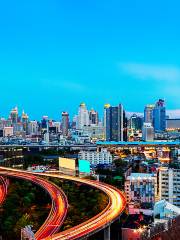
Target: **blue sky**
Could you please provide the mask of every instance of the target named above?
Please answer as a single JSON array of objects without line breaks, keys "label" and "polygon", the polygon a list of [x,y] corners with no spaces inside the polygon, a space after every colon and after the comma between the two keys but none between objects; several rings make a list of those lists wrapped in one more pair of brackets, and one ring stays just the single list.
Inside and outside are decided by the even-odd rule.
[{"label": "blue sky", "polygon": [[11,108],[16,105],[28,112],[34,119],[46,114],[53,118],[59,118],[61,111],[66,110],[72,114],[76,112],[80,101],[86,102],[89,108],[93,107],[101,112],[104,103],[117,104],[121,102],[127,110],[141,112],[147,103],[154,103],[157,98],[165,98],[168,109],[180,109],[180,34],[179,1],[153,0],[149,1],[139,0],[75,0],[37,0],[26,1],[22,0],[1,1],[0,10],[0,81],[1,85],[0,108],[0,116],[6,116]]}]

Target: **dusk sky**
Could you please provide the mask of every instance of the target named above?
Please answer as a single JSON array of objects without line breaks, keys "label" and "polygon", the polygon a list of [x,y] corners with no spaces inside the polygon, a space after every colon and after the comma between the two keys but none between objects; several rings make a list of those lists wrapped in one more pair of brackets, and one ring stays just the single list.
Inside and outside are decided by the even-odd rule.
[{"label": "dusk sky", "polygon": [[7,0],[1,1],[0,10],[0,81],[1,85],[0,106],[0,116],[7,116],[8,112],[16,105],[23,109],[33,118],[39,118],[43,115],[58,119],[62,111],[67,111],[71,114],[76,113],[79,103],[83,101],[90,107],[102,112],[104,103],[115,105],[122,103],[127,111],[142,112],[145,104],[153,103],[159,98],[165,98],[168,109],[180,109],[180,17],[179,13],[180,1],[153,0],[149,1],[141,0],[51,0],[33,0],[29,1],[21,0]]}]

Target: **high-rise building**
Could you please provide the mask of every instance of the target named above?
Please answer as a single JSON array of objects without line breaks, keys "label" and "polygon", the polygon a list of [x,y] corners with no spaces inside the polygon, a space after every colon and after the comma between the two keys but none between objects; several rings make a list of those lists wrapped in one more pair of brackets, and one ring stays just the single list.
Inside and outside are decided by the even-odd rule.
[{"label": "high-rise building", "polygon": [[83,129],[83,127],[89,125],[89,114],[87,109],[85,103],[81,103],[79,107],[78,116],[78,129]]},{"label": "high-rise building", "polygon": [[159,100],[156,104],[153,111],[153,117],[154,127],[155,131],[165,131],[166,127],[166,111],[165,104],[164,100],[160,99]]},{"label": "high-rise building", "polygon": [[107,139],[106,134],[106,117],[107,109],[110,108],[110,104],[105,104],[104,107],[104,114],[103,119],[104,133],[104,139]]},{"label": "high-rise building", "polygon": [[138,116],[135,114],[133,114],[130,118],[130,125],[129,123],[130,126],[129,127],[134,130],[137,131],[142,129],[143,121],[142,117]]},{"label": "high-rise building", "polygon": [[143,124],[142,133],[142,137],[143,141],[148,142],[150,142],[154,140],[154,129],[151,123],[145,123]]},{"label": "high-rise building", "polygon": [[18,121],[18,109],[16,106],[15,108],[11,110],[10,114],[10,118],[12,122],[12,124],[16,124]]},{"label": "high-rise building", "polygon": [[69,114],[66,112],[62,112],[62,120],[61,124],[63,136],[67,136],[68,135],[69,123]]},{"label": "high-rise building", "polygon": [[146,105],[144,111],[144,122],[147,123],[151,123],[153,126],[153,115],[154,107],[156,106],[152,105]]},{"label": "high-rise building", "polygon": [[108,108],[106,108],[106,114],[105,112],[106,118],[106,140],[109,141],[123,141],[124,139],[124,110],[122,104],[118,104],[120,105],[114,107],[112,106]]},{"label": "high-rise building", "polygon": [[28,125],[28,134],[33,135],[38,135],[38,122],[34,120],[35,121],[30,121]]},{"label": "high-rise building", "polygon": [[178,167],[177,169],[173,168],[164,167],[160,167],[159,170],[159,177],[158,182],[159,184],[158,188],[159,192],[159,200],[165,200],[172,204],[177,206],[180,207],[180,170]]},{"label": "high-rise building", "polygon": [[49,125],[48,116],[43,116],[43,119],[41,121],[41,127],[42,133],[48,132],[49,130]]},{"label": "high-rise building", "polygon": [[77,129],[78,127],[78,117],[79,116],[75,115],[72,120],[71,125],[71,129]]},{"label": "high-rise building", "polygon": [[54,132],[59,133],[60,133],[61,127],[61,123],[56,121],[54,121],[53,123],[53,127],[57,130]]},{"label": "high-rise building", "polygon": [[89,123],[91,124],[98,125],[99,120],[98,117],[98,112],[92,109],[89,111]]},{"label": "high-rise building", "polygon": [[128,131],[128,119],[127,119],[125,110],[123,110],[123,141],[127,141],[128,133],[127,129]]},{"label": "high-rise building", "polygon": [[29,119],[28,115],[24,112],[24,109],[22,113],[22,119],[21,117],[23,126],[23,132],[24,130],[27,134],[28,132],[28,125]]}]

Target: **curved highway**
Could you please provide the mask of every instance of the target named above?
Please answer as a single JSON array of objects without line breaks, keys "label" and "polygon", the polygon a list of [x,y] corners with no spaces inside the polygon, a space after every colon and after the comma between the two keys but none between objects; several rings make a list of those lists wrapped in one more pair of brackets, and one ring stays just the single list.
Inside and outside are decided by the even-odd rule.
[{"label": "curved highway", "polygon": [[1,175],[0,177],[0,205],[2,205],[6,197],[7,193],[7,187],[8,185],[6,179],[4,179]]},{"label": "curved highway", "polygon": [[62,225],[66,216],[68,207],[68,204],[67,199],[63,191],[58,187],[54,184],[46,180],[28,173],[22,172],[12,171],[9,169],[4,171],[0,171],[1,176],[2,174],[7,176],[14,177],[30,181],[40,186],[48,192],[52,200],[52,205],[51,210],[45,222],[35,234],[35,239],[37,240],[44,239],[50,236],[59,231],[59,229]]},{"label": "curved highway", "polygon": [[43,176],[54,177],[82,183],[98,189],[102,191],[109,197],[109,201],[108,205],[102,212],[85,222],[81,224],[69,229],[59,233],[53,235],[46,238],[43,238],[43,240],[68,240],[81,239],[85,237],[89,236],[96,232],[97,232],[102,229],[103,229],[114,221],[121,215],[124,210],[126,206],[126,199],[124,195],[121,191],[117,189],[112,186],[96,181],[89,180],[70,176],[48,173],[29,173],[25,171],[15,170],[17,169],[4,168],[0,167],[0,170],[7,170],[13,172],[30,174]]}]

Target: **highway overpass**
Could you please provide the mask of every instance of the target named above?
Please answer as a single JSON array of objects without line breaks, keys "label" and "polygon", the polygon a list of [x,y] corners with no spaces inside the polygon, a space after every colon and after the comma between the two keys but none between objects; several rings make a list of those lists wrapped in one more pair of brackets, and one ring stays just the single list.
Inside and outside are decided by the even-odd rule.
[{"label": "highway overpass", "polygon": [[54,184],[46,180],[34,175],[28,173],[17,171],[13,171],[6,169],[2,170],[1,168],[0,172],[0,176],[1,175],[9,177],[17,178],[30,181],[38,185],[48,192],[52,200],[51,209],[49,214],[45,222],[35,234],[35,239],[37,240],[41,240],[46,238],[58,232],[64,221],[65,220],[68,208],[68,202],[66,196],[62,190]]},{"label": "highway overpass", "polygon": [[96,188],[104,192],[108,196],[109,200],[108,204],[104,210],[97,215],[81,224],[69,229],[62,232],[51,235],[48,237],[42,239],[45,240],[73,240],[77,239],[79,240],[84,239],[103,229],[104,229],[104,240],[110,240],[110,225],[121,215],[124,210],[126,206],[126,199],[123,193],[119,190],[112,186],[96,181],[80,178],[64,175],[55,174],[49,173],[33,173],[25,171],[8,168],[0,167],[0,176],[1,172],[8,175],[13,173],[19,176],[23,175],[29,176],[32,180],[32,175],[37,176],[46,176],[51,177],[73,181],[88,185],[94,188]]}]

